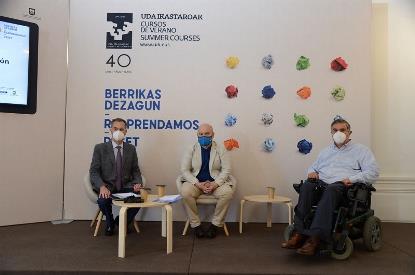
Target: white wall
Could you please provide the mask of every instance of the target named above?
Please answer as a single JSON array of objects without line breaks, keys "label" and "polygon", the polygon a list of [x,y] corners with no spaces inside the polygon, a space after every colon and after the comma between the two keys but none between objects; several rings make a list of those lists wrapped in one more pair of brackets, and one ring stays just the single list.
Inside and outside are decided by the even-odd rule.
[{"label": "white wall", "polygon": [[410,0],[391,0],[374,4],[373,23],[373,41],[372,45],[373,53],[373,111],[372,116],[373,148],[381,167],[381,176],[376,186],[378,190],[375,195],[374,204],[377,215],[385,220],[396,221],[406,221],[415,222],[414,202],[415,196],[415,172],[414,168],[415,156],[413,120],[415,116],[413,105],[415,98],[413,91],[414,70],[413,66],[415,59],[413,48],[415,41],[415,2]]},{"label": "white wall", "polygon": [[[65,106],[66,64],[66,48],[68,13],[68,1],[57,1],[1,0],[0,5],[0,15],[32,21],[40,25],[38,100],[38,114],[31,115],[0,114],[0,128],[10,130],[12,138],[8,138],[3,131],[0,137],[0,185],[2,189],[0,196],[0,225],[13,224],[51,220],[61,218],[63,163],[63,151]],[[376,186],[378,190],[374,197],[374,205],[377,215],[386,220],[415,222],[413,207],[415,188],[415,176],[412,168],[414,161],[414,150],[411,140],[413,134],[412,119],[415,115],[412,106],[414,95],[412,91],[412,66],[414,57],[412,46],[415,39],[414,20],[414,2],[410,0],[374,1],[374,3],[386,3],[386,6],[374,6],[372,23],[374,36],[373,51],[372,147],[381,166],[381,177]],[[74,196],[69,217],[90,218],[94,209],[82,194],[81,178],[88,165],[93,144],[102,138],[98,135],[88,139],[87,153],[78,156],[83,169],[66,181],[69,186],[74,185],[74,190],[79,190],[79,197]],[[169,182],[169,192],[175,192],[171,182],[178,168],[178,163],[174,163],[167,173],[152,176],[148,175],[151,181]],[[139,151],[143,170],[147,174],[156,163],[145,161],[150,153],[141,148]],[[41,20],[25,17],[29,7],[35,7]],[[233,152],[233,158],[250,157],[246,152]],[[300,164],[300,171],[316,156],[316,147],[313,155],[309,155],[307,163]],[[283,193],[295,196],[289,189],[289,184],[284,182]],[[367,144],[369,136],[364,133],[356,138]],[[174,149],[173,154],[179,159],[182,147]],[[179,138],[188,141],[193,140],[189,133]],[[260,212],[259,219],[264,212],[257,209],[250,214]],[[77,201],[80,205],[75,212],[73,207]],[[99,131],[101,125],[93,125],[95,131]],[[77,215],[84,209],[88,210],[85,215]],[[169,163],[162,161],[162,165],[168,167]],[[73,150],[72,154],[77,154],[79,150]],[[237,159],[234,167],[238,171]],[[285,220],[284,211],[280,211]],[[259,52],[259,56],[267,53]],[[322,140],[320,147],[325,144]],[[235,204],[232,211],[236,210]]]},{"label": "white wall", "polygon": [[[305,177],[306,168],[313,162],[320,150],[331,142],[329,125],[336,114],[342,114],[353,124],[355,141],[370,145],[370,22],[371,2],[358,0],[281,1],[176,1],[174,6],[165,5],[165,1],[84,1],[72,0],[69,48],[70,59],[68,92],[65,185],[65,218],[90,219],[97,208],[85,197],[82,179],[88,171],[94,144],[102,141],[104,133],[103,122],[106,113],[110,113],[109,117],[172,119],[188,118],[211,122],[214,126],[218,143],[231,136],[239,140],[241,148],[230,152],[233,164],[233,173],[239,181],[237,192],[228,216],[228,220],[236,220],[240,200],[243,195],[265,193],[265,186],[276,185],[278,194],[297,198],[290,184]],[[140,166],[151,188],[158,184],[167,184],[168,193],[176,193],[175,182],[184,148],[196,141],[195,131],[143,130],[131,128],[129,134],[140,137],[138,151]],[[146,48],[138,46],[140,13],[162,13],[166,12],[202,13],[205,21],[197,23],[176,21],[167,23],[181,31],[201,34],[201,43],[179,44],[164,48]],[[161,88],[163,93],[161,111],[104,111],[104,88]],[[134,12],[133,50],[105,50],[105,34],[109,29],[106,20],[107,12]],[[132,74],[105,74],[109,67],[105,63],[111,54],[130,53]],[[265,207],[246,205],[246,219],[253,221],[265,221]],[[339,73],[330,70],[331,59],[342,55],[350,65],[349,70]],[[311,140],[315,148],[308,156],[297,153],[296,143],[303,138]],[[336,103],[328,92],[336,85],[343,85],[347,91],[346,100]],[[306,113],[312,122],[305,128],[297,128],[293,122],[293,112]],[[296,71],[295,64],[300,55],[310,56],[312,65],[308,71]],[[314,94],[306,101],[300,100],[294,92],[303,85],[311,86]],[[266,137],[273,137],[278,143],[274,153],[262,152],[261,144]],[[270,83],[278,92],[272,100],[261,99],[261,88]],[[234,71],[224,66],[226,56],[238,55],[242,62]],[[223,88],[232,83],[239,87],[240,93],[236,99],[227,99]],[[261,58],[270,53],[275,57],[275,64],[269,72],[261,67]],[[276,122],[269,127],[264,127],[260,121],[262,112],[273,112]],[[225,127],[223,121],[228,112],[236,114],[240,121],[233,127]],[[275,206],[274,221],[287,221],[286,209],[282,206]],[[175,219],[184,219],[182,207],[175,207]],[[152,219],[157,215],[151,213],[145,218]]]},{"label": "white wall", "polygon": [[[60,219],[62,215],[64,151],[66,74],[66,51],[68,16],[68,0],[62,0],[51,1],[45,0],[29,1],[1,0],[0,5],[0,15],[33,22],[39,24],[39,56],[37,114],[32,115],[10,114],[0,113],[0,189],[0,225],[5,225],[45,221]],[[36,18],[25,17],[28,13],[29,7],[36,9]]]}]

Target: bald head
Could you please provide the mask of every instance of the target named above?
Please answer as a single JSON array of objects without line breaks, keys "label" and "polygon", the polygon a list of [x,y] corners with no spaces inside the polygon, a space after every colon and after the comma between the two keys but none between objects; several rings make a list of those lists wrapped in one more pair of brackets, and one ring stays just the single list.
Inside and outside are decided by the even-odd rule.
[{"label": "bald head", "polygon": [[198,136],[209,136],[213,137],[214,135],[213,128],[210,124],[204,123],[200,125],[198,129]]}]

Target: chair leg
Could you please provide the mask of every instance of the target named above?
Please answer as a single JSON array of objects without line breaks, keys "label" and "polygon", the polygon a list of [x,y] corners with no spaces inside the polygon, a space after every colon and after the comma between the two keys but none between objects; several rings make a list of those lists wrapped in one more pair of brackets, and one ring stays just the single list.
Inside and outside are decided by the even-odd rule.
[{"label": "chair leg", "polygon": [[229,235],[229,232],[227,227],[225,222],[224,225],[225,226],[223,226],[225,234],[228,238]]},{"label": "chair leg", "polygon": [[98,218],[97,217],[97,222],[94,233],[94,237],[96,237],[98,232],[99,228],[100,227],[103,216],[103,215],[102,211],[99,211]]},{"label": "chair leg", "polygon": [[95,225],[95,221],[96,221],[100,211],[100,209],[98,209],[93,219],[91,220],[90,227],[93,227],[94,223]]},{"label": "chair leg", "polygon": [[187,232],[188,228],[190,224],[190,220],[188,219],[187,218],[185,225],[182,235],[185,236]]},{"label": "chair leg", "polygon": [[134,223],[133,221],[134,225],[134,227],[137,233],[141,233],[140,232],[137,220],[134,219]]},{"label": "chair leg", "polygon": [[239,233],[242,234],[243,218],[243,209],[245,201],[246,200],[241,200],[240,203],[240,214],[239,229]]}]

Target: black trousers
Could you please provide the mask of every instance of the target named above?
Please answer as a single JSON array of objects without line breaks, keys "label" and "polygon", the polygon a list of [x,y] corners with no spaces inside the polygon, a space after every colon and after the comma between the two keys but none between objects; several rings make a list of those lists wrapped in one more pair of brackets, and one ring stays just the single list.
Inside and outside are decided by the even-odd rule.
[{"label": "black trousers", "polygon": [[[331,242],[331,236],[333,224],[334,212],[340,205],[345,197],[347,188],[342,182],[339,182],[328,184],[320,180],[316,182],[305,181],[301,186],[298,203],[295,209],[294,225],[295,229],[298,233],[310,236],[316,236],[327,242]],[[313,205],[318,205],[313,219],[310,226],[307,229],[306,218],[310,215]]]},{"label": "black trousers", "polygon": [[[97,201],[99,207],[101,211],[102,211],[106,218],[106,228],[109,229],[109,228],[113,229],[116,224],[118,227],[118,223],[119,217],[117,216],[114,220],[112,212],[112,198],[103,198],[99,197]],[[129,208],[127,211],[127,225],[129,225],[134,219],[140,208]],[[132,190],[130,189],[123,189],[119,191],[122,192],[132,192]]]}]

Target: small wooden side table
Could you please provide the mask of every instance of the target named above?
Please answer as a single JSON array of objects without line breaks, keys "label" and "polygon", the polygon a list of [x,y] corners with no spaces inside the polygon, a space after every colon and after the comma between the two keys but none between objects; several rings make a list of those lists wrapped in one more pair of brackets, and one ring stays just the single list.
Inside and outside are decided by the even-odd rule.
[{"label": "small wooden side table", "polygon": [[242,200],[240,202],[240,215],[239,228],[239,232],[242,233],[243,215],[243,207],[245,202],[266,203],[267,205],[267,227],[272,227],[272,204],[286,204],[288,208],[289,225],[290,224],[292,224],[292,218],[293,212],[292,205],[292,201],[290,198],[281,196],[276,196],[272,199],[270,199],[268,195],[250,195],[248,196],[244,196]]},{"label": "small wooden side table", "polygon": [[125,243],[127,223],[126,217],[126,213],[129,208],[143,208],[160,207],[162,210],[162,236],[167,238],[167,247],[167,254],[171,254],[173,247],[173,243],[172,238],[173,232],[172,209],[171,205],[167,203],[153,202],[153,200],[159,197],[156,195],[148,195],[147,201],[142,203],[125,203],[122,201],[118,201],[114,200],[113,203],[115,205],[121,207],[119,215],[119,230],[118,253],[118,257],[125,258]]}]

